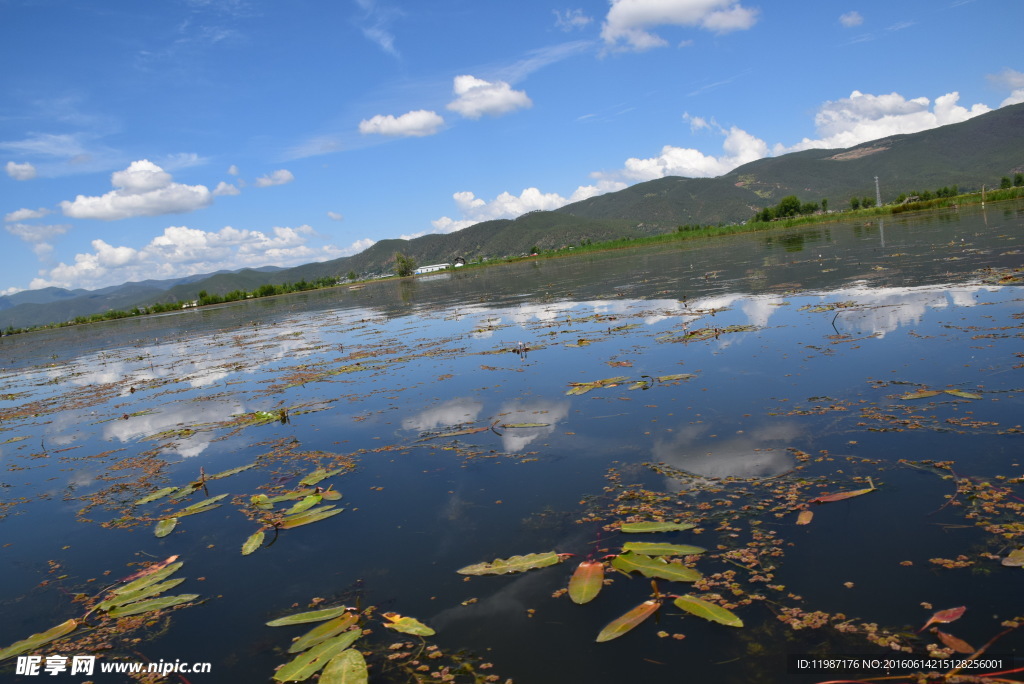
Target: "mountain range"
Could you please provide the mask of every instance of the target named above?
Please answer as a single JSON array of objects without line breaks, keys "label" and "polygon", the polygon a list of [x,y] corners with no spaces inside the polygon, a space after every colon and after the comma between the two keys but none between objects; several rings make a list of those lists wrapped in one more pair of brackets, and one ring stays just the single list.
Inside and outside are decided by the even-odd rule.
[{"label": "mountain range", "polygon": [[396,252],[403,252],[421,264],[448,262],[460,255],[469,260],[523,254],[534,248],[549,249],[578,244],[581,240],[600,241],[670,232],[684,224],[725,224],[745,222],[763,207],[776,205],[786,195],[796,195],[805,203],[827,199],[832,210],[848,207],[851,197],[875,197],[875,176],[879,179],[883,202],[892,200],[899,194],[957,185],[961,193],[999,185],[1000,178],[1024,172],[1024,103],[1005,107],[962,122],[911,134],[890,136],[844,149],[812,149],[753,161],[717,178],[663,177],[564,206],[554,211],[533,211],[517,218],[485,221],[453,233],[425,235],[414,239],[383,239],[358,255],[288,268],[269,267],[189,276],[172,280],[133,282],[92,291],[46,288],[0,297],[0,328],[32,326],[157,302],[195,299],[201,290],[220,295],[236,289],[251,291],[262,285],[356,274],[364,276],[393,272]]}]

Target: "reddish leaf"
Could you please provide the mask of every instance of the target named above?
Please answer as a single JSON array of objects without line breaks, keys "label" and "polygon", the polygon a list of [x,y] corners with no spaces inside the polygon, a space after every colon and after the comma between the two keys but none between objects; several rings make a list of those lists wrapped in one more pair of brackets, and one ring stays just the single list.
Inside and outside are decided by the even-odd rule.
[{"label": "reddish leaf", "polygon": [[604,564],[596,561],[583,561],[577,568],[569,582],[568,589],[569,596],[574,603],[579,604],[587,603],[597,596],[603,586],[604,570]]},{"label": "reddish leaf", "polygon": [[814,515],[813,511],[808,510],[804,510],[799,513],[798,518],[796,522],[797,525],[805,525],[810,523]]},{"label": "reddish leaf", "polygon": [[173,555],[165,560],[157,563],[155,563],[124,578],[120,581],[126,583],[144,576],[152,574],[164,568],[173,563],[178,559],[178,555]]},{"label": "reddish leaf", "polygon": [[975,653],[975,649],[966,642],[952,635],[936,629],[935,632],[944,645],[959,653],[969,655]]},{"label": "reddish leaf", "polygon": [[840,501],[869,493],[876,490],[874,487],[862,489],[820,496],[810,500],[810,503],[824,503]]},{"label": "reddish leaf", "polygon": [[954,608],[948,609],[936,612],[925,624],[918,632],[922,631],[932,624],[939,623],[950,623],[960,618],[966,610],[966,606],[962,606]]},{"label": "reddish leaf", "polygon": [[604,642],[617,638],[631,630],[645,620],[661,606],[661,601],[650,599],[616,619],[603,628],[595,640],[598,642]]}]

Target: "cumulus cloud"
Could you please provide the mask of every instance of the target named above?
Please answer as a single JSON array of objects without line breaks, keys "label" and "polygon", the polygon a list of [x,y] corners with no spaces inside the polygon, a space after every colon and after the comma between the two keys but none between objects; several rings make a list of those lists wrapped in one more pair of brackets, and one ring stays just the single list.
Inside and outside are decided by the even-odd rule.
[{"label": "cumulus cloud", "polygon": [[45,208],[41,208],[34,210],[26,208],[23,208],[6,214],[4,219],[6,222],[17,221],[40,218],[52,212]]},{"label": "cumulus cloud", "polygon": [[30,163],[17,163],[9,160],[6,165],[6,171],[9,176],[16,180],[29,180],[35,178],[37,174],[36,168]]},{"label": "cumulus cloud", "polygon": [[[454,193],[453,198],[463,218],[459,219],[444,216],[431,222],[434,228],[433,233],[447,233],[454,232],[483,221],[505,218],[514,218],[531,211],[540,210],[554,210],[572,202],[578,201],[611,191],[623,189],[627,184],[614,180],[601,180],[595,185],[579,186],[569,199],[555,193],[544,193],[535,187],[526,188],[517,196],[506,191],[489,201],[476,197],[472,191],[463,191]],[[427,233],[419,233],[412,235],[404,235],[402,239],[411,239]]]},{"label": "cumulus cloud", "polygon": [[498,116],[511,112],[517,109],[532,107],[532,102],[524,91],[513,90],[507,82],[498,80],[491,82],[468,75],[461,75],[454,78],[453,89],[458,98],[448,104],[447,108],[467,118],[478,119],[483,115]]},{"label": "cumulus cloud", "polygon": [[203,185],[186,185],[173,182],[171,175],[155,164],[145,159],[133,162],[126,170],[114,172],[111,176],[112,191],[99,197],[78,195],[74,201],[62,201],[60,205],[64,214],[74,218],[89,218],[109,220],[187,212],[207,206],[213,202],[213,194]]},{"label": "cumulus cloud", "polygon": [[377,115],[367,120],[362,120],[359,125],[359,130],[362,135],[375,134],[397,137],[422,137],[435,134],[444,124],[444,119],[434,111],[422,110],[415,110],[396,117],[392,115]]},{"label": "cumulus cloud", "polygon": [[953,92],[937,97],[933,104],[926,96],[908,99],[897,93],[882,95],[865,94],[855,90],[849,97],[824,103],[814,117],[818,139],[805,138],[795,145],[788,147],[776,144],[774,152],[778,154],[814,148],[845,148],[892,135],[914,133],[953,123],[958,123],[987,112],[991,109],[983,104],[975,104],[968,109],[958,104],[959,93]]},{"label": "cumulus cloud", "polygon": [[1024,73],[1006,67],[1003,71],[997,74],[987,76],[988,80],[994,85],[999,88],[1011,91],[1011,94],[1001,102],[1000,107],[1003,107],[1024,102]]},{"label": "cumulus cloud", "polygon": [[750,28],[757,22],[758,10],[748,8],[733,0],[613,0],[602,28],[602,37],[609,46],[620,46],[639,51],[667,45],[667,40],[649,31],[652,27],[668,25],[696,27],[721,34]]},{"label": "cumulus cloud", "polygon": [[[5,229],[11,234],[28,243],[39,259],[45,259],[51,254],[54,248],[50,241],[55,237],[65,233],[72,227],[67,224],[42,225],[38,224],[25,224],[21,222],[5,225]],[[13,212],[9,216],[20,212]]]},{"label": "cumulus cloud", "polygon": [[239,195],[241,191],[239,188],[231,184],[221,181],[213,191],[213,196],[226,196]]},{"label": "cumulus cloud", "polygon": [[71,264],[62,262],[55,267],[41,270],[38,278],[32,281],[30,288],[57,286],[71,289],[81,287],[90,289],[133,280],[176,277],[220,270],[270,265],[287,266],[333,259],[354,254],[373,244],[373,240],[361,240],[344,249],[332,245],[313,247],[309,243],[315,232],[309,225],[294,227],[275,227],[269,232],[225,227],[218,231],[206,231],[185,226],[170,226],[140,249],[112,245],[99,238],[91,242],[92,251],[77,254]]},{"label": "cumulus cloud", "polygon": [[278,169],[270,174],[257,178],[255,182],[257,187],[266,187],[286,184],[294,181],[294,175],[289,171],[285,169]]},{"label": "cumulus cloud", "polygon": [[567,32],[585,27],[593,21],[592,17],[585,15],[582,9],[567,9],[562,11],[555,9],[553,12],[556,18],[556,26],[563,31]]},{"label": "cumulus cloud", "polygon": [[841,15],[839,18],[840,23],[845,27],[851,28],[853,27],[860,26],[863,22],[863,17],[858,11],[851,11]]},{"label": "cumulus cloud", "polygon": [[228,174],[234,176],[238,176],[239,174],[239,169],[237,165],[231,164],[233,165],[230,165],[227,171]]},{"label": "cumulus cloud", "polygon": [[668,176],[699,177],[715,177],[724,174],[741,165],[769,155],[769,148],[765,141],[735,126],[726,129],[702,118],[685,115],[693,131],[710,130],[724,136],[721,155],[707,155],[696,149],[665,145],[658,156],[647,158],[634,157],[627,159],[623,168],[613,172],[602,172],[591,174],[596,178],[608,180],[623,179],[634,181],[646,181]]}]

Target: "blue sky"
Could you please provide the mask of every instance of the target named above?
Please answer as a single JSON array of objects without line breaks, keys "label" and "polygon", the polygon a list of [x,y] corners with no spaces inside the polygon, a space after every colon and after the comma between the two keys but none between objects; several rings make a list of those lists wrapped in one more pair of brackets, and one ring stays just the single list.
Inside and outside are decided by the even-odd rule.
[{"label": "blue sky", "polygon": [[839,147],[956,122],[1024,99],[1024,60],[1019,46],[1024,7],[1018,0],[926,0],[793,3],[719,0],[624,0],[576,2],[428,0],[415,3],[392,0],[192,0],[73,2],[66,0],[0,0],[0,43],[5,67],[0,78],[0,210],[3,214],[1,294],[48,286],[91,289],[129,281],[266,265],[288,266],[353,254],[381,239],[456,230],[476,222],[545,209],[666,175],[717,176],[754,159],[810,147]]}]

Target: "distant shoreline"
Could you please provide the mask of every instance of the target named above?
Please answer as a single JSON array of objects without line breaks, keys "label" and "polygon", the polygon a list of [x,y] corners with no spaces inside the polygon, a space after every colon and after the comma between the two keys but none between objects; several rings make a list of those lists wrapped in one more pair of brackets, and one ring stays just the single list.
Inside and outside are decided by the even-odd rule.
[{"label": "distant shoreline", "polygon": [[[874,218],[904,214],[919,215],[943,209],[992,204],[1024,198],[1024,186],[983,192],[976,192],[941,198],[793,217],[764,222],[752,220],[741,224],[714,226],[681,226],[674,232],[635,238],[629,237],[546,250],[530,255],[501,257],[489,260],[467,263],[458,270],[465,270],[542,259],[557,259],[586,254],[730,235],[760,232],[833,223],[844,223],[863,218]],[[135,307],[129,312],[114,310],[73,320],[15,329],[11,325],[0,337],[143,316],[183,313],[255,298],[283,296],[316,290],[342,288],[361,288],[374,283],[410,279],[433,275],[439,272],[432,273],[349,281],[344,283],[322,284],[323,278],[314,286],[289,290],[289,283],[279,287],[286,291],[272,293],[264,286],[234,299],[223,299],[205,304],[181,301],[175,303],[154,305],[149,311]],[[451,273],[452,268],[440,273]]]}]

